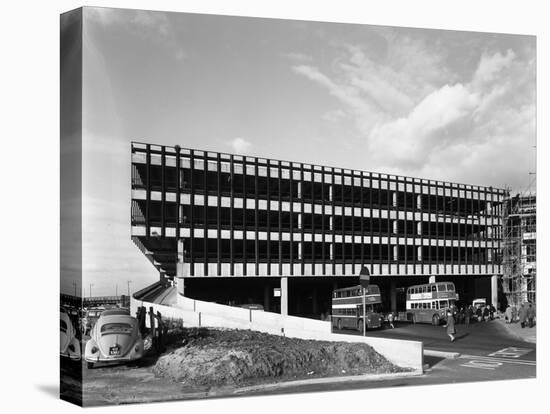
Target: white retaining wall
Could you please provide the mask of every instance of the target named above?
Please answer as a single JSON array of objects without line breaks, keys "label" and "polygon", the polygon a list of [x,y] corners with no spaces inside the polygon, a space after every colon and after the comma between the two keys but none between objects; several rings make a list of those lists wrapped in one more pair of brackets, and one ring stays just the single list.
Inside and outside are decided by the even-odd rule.
[{"label": "white retaining wall", "polygon": [[329,322],[291,316],[284,316],[274,313],[228,306],[188,298],[180,296],[178,308],[141,301],[131,297],[131,311],[134,316],[138,306],[153,307],[155,312],[160,311],[164,318],[181,319],[185,327],[207,327],[241,329],[249,329],[267,333],[297,338],[329,341],[356,342],[368,344],[394,364],[404,367],[412,368],[421,373],[423,368],[423,343],[418,341],[399,340],[355,335],[335,334],[331,332],[331,323]]}]

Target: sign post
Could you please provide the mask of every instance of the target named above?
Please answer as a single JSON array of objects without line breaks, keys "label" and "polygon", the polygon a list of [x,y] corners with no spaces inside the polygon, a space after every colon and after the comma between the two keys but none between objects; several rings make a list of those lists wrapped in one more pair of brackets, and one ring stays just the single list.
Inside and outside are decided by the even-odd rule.
[{"label": "sign post", "polygon": [[362,287],[362,299],[363,315],[362,322],[363,336],[366,336],[366,293],[367,293],[370,280],[370,273],[367,268],[363,266],[359,274],[361,289]]},{"label": "sign post", "polygon": [[363,316],[362,323],[363,325],[363,336],[366,336],[366,292],[366,288],[363,287],[362,290],[362,296]]}]

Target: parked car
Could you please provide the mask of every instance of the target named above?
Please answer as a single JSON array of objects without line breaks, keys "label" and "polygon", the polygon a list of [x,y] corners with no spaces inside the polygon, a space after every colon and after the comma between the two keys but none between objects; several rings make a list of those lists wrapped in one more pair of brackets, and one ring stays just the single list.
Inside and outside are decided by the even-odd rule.
[{"label": "parked car", "polygon": [[133,361],[142,358],[146,351],[150,346],[150,340],[143,339],[139,329],[138,320],[130,315],[128,309],[111,309],[102,312],[90,333],[91,339],[86,343],[85,352],[85,358],[88,368],[93,368],[94,364],[99,363],[116,363]]},{"label": "parked car", "polygon": [[60,355],[63,357],[67,357],[73,360],[81,360],[81,352],[80,343],[76,336],[76,331],[73,325],[69,315],[64,308],[60,308]]}]

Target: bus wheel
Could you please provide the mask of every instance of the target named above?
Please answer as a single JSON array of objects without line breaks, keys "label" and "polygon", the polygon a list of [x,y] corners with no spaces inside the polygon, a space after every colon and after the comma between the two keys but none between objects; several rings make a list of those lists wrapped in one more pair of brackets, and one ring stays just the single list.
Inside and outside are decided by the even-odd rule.
[{"label": "bus wheel", "polygon": [[341,319],[338,319],[337,322],[337,329],[340,330],[342,329],[342,323]]},{"label": "bus wheel", "polygon": [[440,324],[440,320],[439,315],[433,315],[432,320],[432,325],[437,326],[441,325]]}]

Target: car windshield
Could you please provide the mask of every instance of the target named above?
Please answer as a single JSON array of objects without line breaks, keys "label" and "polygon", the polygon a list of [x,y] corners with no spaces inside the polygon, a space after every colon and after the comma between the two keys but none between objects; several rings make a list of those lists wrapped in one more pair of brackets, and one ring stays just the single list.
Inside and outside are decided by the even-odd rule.
[{"label": "car windshield", "polygon": [[132,325],[125,323],[110,323],[102,325],[101,330],[101,334],[103,335],[114,334],[130,334],[132,331]]}]

